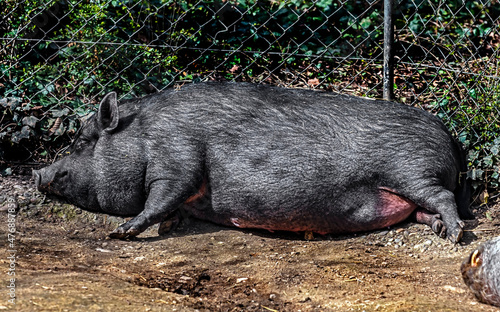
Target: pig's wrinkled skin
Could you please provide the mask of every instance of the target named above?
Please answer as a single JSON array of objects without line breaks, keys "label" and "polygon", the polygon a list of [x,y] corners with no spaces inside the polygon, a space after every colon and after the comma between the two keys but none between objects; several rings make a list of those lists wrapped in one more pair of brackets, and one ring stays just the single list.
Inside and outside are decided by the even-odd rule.
[{"label": "pig's wrinkled skin", "polygon": [[33,173],[39,190],[59,195],[84,209],[116,215],[135,217],[115,230],[110,236],[117,238],[136,236],[150,226],[176,215],[178,208],[196,217],[229,226],[324,233],[341,233],[379,229],[401,222],[413,213],[417,220],[430,225],[435,232],[456,242],[461,239],[463,223],[458,213],[464,218],[470,217],[468,184],[465,178],[466,165],[462,150],[439,119],[424,111],[400,104],[329,93],[238,83],[202,83],[118,103],[116,93],[109,93],[101,102],[98,113],[88,121],[73,144],[70,154],[52,165]]},{"label": "pig's wrinkled skin", "polygon": [[461,269],[463,278],[466,284],[472,291],[479,301],[500,307],[500,237],[491,240],[481,245],[478,249],[474,250],[466,260],[462,264]]}]

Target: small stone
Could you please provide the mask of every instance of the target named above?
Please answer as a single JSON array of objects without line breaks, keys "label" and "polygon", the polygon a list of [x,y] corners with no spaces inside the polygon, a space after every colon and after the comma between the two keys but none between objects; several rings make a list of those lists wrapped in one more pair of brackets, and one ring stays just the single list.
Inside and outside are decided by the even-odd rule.
[{"label": "small stone", "polygon": [[182,276],[179,278],[181,281],[185,281],[192,280],[192,278],[187,276]]},{"label": "small stone", "polygon": [[107,249],[97,248],[96,247],[96,251],[102,252],[105,253],[111,253],[112,251]]}]

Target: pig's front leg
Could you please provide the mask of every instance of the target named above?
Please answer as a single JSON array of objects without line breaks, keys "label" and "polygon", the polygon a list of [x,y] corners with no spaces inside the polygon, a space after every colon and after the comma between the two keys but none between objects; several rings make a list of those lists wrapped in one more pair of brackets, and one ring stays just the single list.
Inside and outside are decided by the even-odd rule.
[{"label": "pig's front leg", "polygon": [[188,195],[185,187],[178,190],[173,190],[170,184],[163,180],[156,180],[151,186],[144,210],[138,215],[129,221],[121,225],[109,235],[112,238],[123,238],[134,237],[144,231],[150,226],[163,221],[166,217],[179,208],[179,206]]}]

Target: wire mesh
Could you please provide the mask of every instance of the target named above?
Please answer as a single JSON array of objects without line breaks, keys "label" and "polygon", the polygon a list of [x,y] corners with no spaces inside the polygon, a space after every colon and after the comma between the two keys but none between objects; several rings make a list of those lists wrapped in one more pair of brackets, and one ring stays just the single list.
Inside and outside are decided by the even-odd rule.
[{"label": "wire mesh", "polygon": [[[16,142],[42,137],[47,142],[73,134],[80,118],[95,108],[100,97],[108,91],[117,91],[123,99],[160,91],[172,85],[204,80],[229,80],[276,84],[288,87],[321,89],[378,98],[382,98],[382,77],[384,20],[382,0],[346,1],[337,0],[273,1],[214,0],[210,1],[134,0],[4,0],[0,6],[2,20],[0,27],[0,104],[5,110],[0,126],[0,140]],[[498,180],[500,172],[498,165],[500,110],[497,100],[499,91],[498,81],[500,5],[496,0],[485,1],[395,0],[394,89],[396,100],[421,107],[440,116],[459,140],[470,150],[471,168],[480,170],[472,178]],[[48,148],[48,142],[30,153],[30,157],[41,156]],[[28,117],[35,117],[38,130],[32,127]]]}]

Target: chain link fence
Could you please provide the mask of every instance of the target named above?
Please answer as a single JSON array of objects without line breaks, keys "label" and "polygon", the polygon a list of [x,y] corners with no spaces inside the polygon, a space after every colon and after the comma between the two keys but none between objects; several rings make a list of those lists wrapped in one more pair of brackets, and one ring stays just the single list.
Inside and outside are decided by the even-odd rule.
[{"label": "chain link fence", "polygon": [[[49,160],[72,137],[79,125],[79,120],[95,108],[105,92],[116,91],[123,98],[140,96],[187,83],[208,80],[228,80],[275,84],[295,88],[311,88],[381,98],[383,84],[384,0],[349,1],[320,0],[266,1],[223,0],[201,1],[136,0],[4,0],[0,5],[2,17],[0,28],[0,106],[4,111],[0,118],[0,156],[5,160]],[[499,187],[500,113],[498,75],[500,36],[500,5],[498,1],[434,0],[394,0],[393,87],[396,100],[428,110],[442,118],[454,134],[469,150],[470,175],[476,183]]]}]

